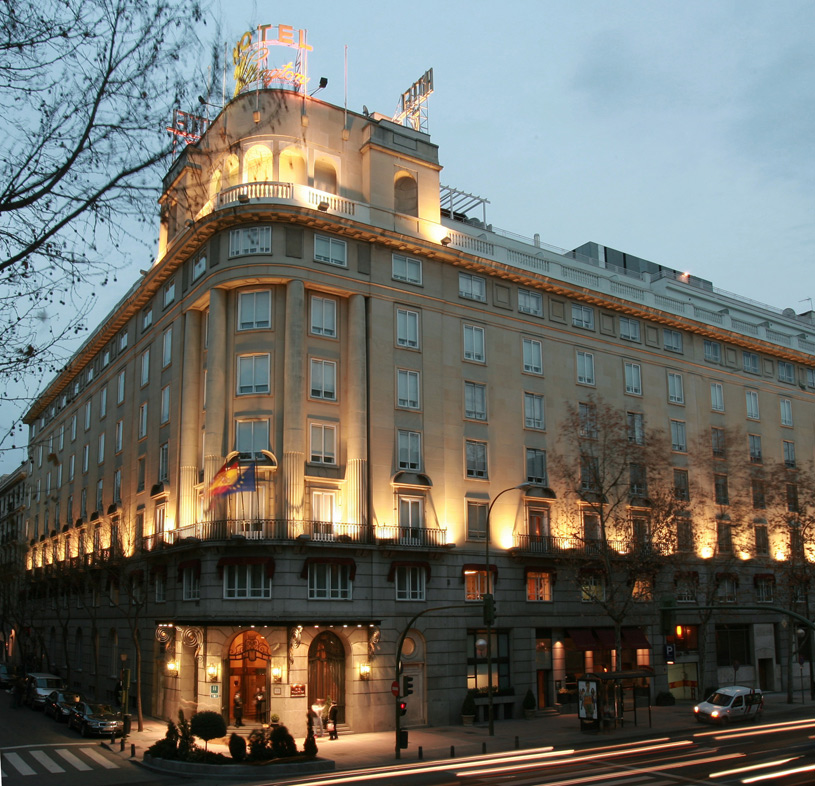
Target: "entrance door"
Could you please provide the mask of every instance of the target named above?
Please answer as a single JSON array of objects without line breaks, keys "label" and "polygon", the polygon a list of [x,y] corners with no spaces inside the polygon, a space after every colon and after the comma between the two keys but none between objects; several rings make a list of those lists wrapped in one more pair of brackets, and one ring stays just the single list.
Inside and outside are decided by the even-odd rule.
[{"label": "entrance door", "polygon": [[345,653],[341,640],[331,631],[324,631],[314,639],[309,649],[308,660],[308,706],[313,705],[317,699],[332,699],[338,706],[337,722],[345,722]]},{"label": "entrance door", "polygon": [[271,653],[268,644],[263,636],[252,630],[238,634],[233,641],[228,653],[229,665],[229,676],[227,696],[227,717],[234,720],[234,702],[236,693],[240,693],[243,709],[243,723],[260,723],[268,720],[265,716],[268,709],[266,698],[268,694],[268,666]]}]

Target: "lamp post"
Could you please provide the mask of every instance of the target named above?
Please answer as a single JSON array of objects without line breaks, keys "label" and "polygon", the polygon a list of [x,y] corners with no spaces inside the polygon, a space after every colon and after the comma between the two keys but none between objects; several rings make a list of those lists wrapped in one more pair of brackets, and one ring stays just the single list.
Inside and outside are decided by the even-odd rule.
[{"label": "lamp post", "polygon": [[497,494],[490,503],[487,510],[485,540],[486,591],[483,596],[484,608],[484,620],[486,628],[487,667],[488,673],[488,715],[489,735],[494,737],[494,716],[492,682],[492,626],[494,614],[494,607],[492,589],[492,573],[490,567],[490,541],[491,537],[490,522],[491,513],[494,505],[503,494],[515,490],[526,490],[536,484],[527,481],[518,485],[504,489]]}]

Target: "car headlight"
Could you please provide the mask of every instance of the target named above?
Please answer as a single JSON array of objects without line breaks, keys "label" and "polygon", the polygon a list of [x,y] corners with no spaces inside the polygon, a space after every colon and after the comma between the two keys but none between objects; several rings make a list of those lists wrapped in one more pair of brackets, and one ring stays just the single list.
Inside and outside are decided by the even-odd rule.
[{"label": "car headlight", "polygon": [[698,713],[699,711],[699,707],[697,706],[696,705],[693,709],[695,713]]},{"label": "car headlight", "polygon": [[711,717],[715,717],[714,718],[719,716],[719,712],[718,710],[714,710],[711,714]]}]

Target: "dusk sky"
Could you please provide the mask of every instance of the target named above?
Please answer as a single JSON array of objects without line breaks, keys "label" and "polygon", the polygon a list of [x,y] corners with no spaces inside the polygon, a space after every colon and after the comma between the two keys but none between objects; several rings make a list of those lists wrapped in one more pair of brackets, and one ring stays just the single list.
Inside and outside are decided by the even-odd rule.
[{"label": "dusk sky", "polygon": [[[776,307],[810,311],[815,290],[811,251],[815,246],[815,155],[815,4],[809,0],[662,0],[508,0],[498,3],[481,0],[392,3],[314,1],[294,5],[237,0],[211,3],[211,21],[200,30],[203,45],[213,37],[219,16],[222,40],[231,48],[244,31],[263,23],[308,29],[310,91],[324,75],[330,82],[318,97],[333,104],[344,104],[344,48],[348,45],[348,109],[393,115],[400,94],[428,69],[434,68],[435,90],[429,101],[429,133],[440,149],[442,183],[488,199],[487,221],[497,227],[568,250],[591,240],[711,280],[718,287]],[[119,285],[101,293],[94,314],[101,318],[117,301],[155,254],[158,219],[119,276]],[[0,471],[8,471],[24,458],[21,451],[0,454]],[[2,425],[14,414],[6,407]]]}]

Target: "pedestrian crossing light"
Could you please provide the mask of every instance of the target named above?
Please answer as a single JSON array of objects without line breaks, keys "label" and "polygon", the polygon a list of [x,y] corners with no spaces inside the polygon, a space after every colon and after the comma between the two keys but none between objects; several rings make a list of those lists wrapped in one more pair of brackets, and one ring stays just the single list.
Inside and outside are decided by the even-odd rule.
[{"label": "pedestrian crossing light", "polygon": [[405,698],[413,693],[413,676],[403,676],[402,681],[402,694]]},{"label": "pedestrian crossing light", "polygon": [[493,594],[483,594],[483,614],[484,624],[491,625],[495,622],[495,600]]},{"label": "pedestrian crossing light", "polygon": [[407,710],[407,702],[403,700],[399,702],[399,707],[400,715],[403,716],[406,714]]}]

